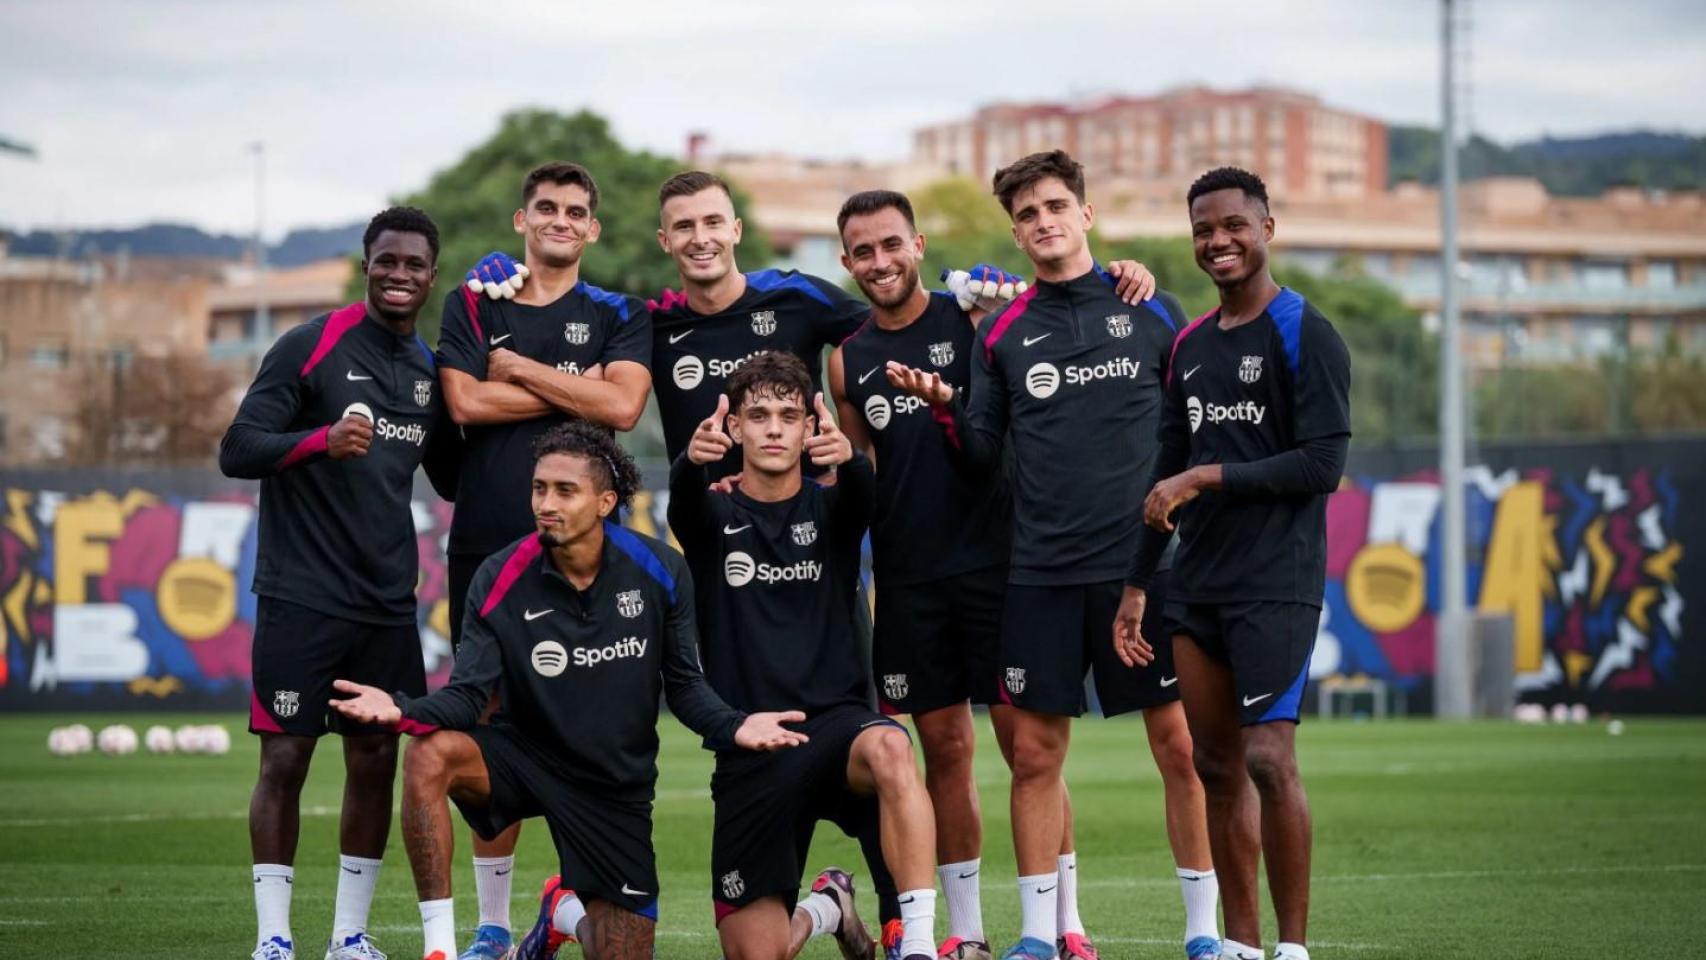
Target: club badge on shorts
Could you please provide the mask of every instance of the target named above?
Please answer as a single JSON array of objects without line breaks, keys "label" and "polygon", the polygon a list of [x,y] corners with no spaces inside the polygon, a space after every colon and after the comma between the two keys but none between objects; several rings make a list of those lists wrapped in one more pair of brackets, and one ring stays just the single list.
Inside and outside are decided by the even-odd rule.
[{"label": "club badge on shorts", "polygon": [[279,717],[285,719],[293,717],[300,711],[300,696],[298,691],[281,690],[276,692],[273,702],[273,712]]}]

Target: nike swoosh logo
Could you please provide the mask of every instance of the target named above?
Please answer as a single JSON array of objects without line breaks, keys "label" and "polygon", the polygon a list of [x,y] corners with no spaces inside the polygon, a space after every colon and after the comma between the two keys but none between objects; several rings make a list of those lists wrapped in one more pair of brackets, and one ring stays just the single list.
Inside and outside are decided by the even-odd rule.
[{"label": "nike swoosh logo", "polygon": [[625,883],[623,883],[620,889],[624,895],[633,896],[645,896],[650,895],[645,891],[636,890],[632,888]]},{"label": "nike swoosh logo", "polygon": [[1177,683],[1178,679],[1175,675],[1174,677],[1162,678],[1160,681],[1160,686],[1164,688],[1170,687]]},{"label": "nike swoosh logo", "polygon": [[958,879],[967,879],[975,877],[979,875],[979,871],[973,871],[969,873],[962,873],[958,874]]},{"label": "nike swoosh logo", "polygon": [[902,898],[898,898],[896,902],[899,904],[908,904],[916,901],[916,896],[907,896]]},{"label": "nike swoosh logo", "polygon": [[673,345],[686,337],[692,333],[692,330],[688,330],[677,334],[670,334],[668,337],[668,342]]},{"label": "nike swoosh logo", "polygon": [[362,871],[358,869],[353,869],[346,866],[341,867],[344,871],[353,875],[361,875]]},{"label": "nike swoosh logo", "polygon": [[1243,698],[1243,705],[1247,707],[1274,695],[1270,692],[1254,697],[1247,697]]},{"label": "nike swoosh logo", "polygon": [[1196,365],[1182,375],[1182,380],[1187,380],[1200,368],[1201,364]]},{"label": "nike swoosh logo", "polygon": [[726,525],[723,529],[724,535],[735,534],[748,529],[753,525],[748,524],[738,527],[730,527]]},{"label": "nike swoosh logo", "polygon": [[495,346],[505,340],[509,339],[513,334],[504,334],[506,335],[490,337],[489,346]]},{"label": "nike swoosh logo", "polygon": [[872,369],[859,377],[857,383],[862,384],[865,382],[881,368],[872,368]]},{"label": "nike swoosh logo", "polygon": [[1022,342],[1023,346],[1028,347],[1052,335],[1052,333],[1048,333],[1035,337],[1025,337]]},{"label": "nike swoosh logo", "polygon": [[534,611],[528,610],[524,612],[524,619],[530,622],[555,611],[553,607],[542,611]]},{"label": "nike swoosh logo", "polygon": [[1039,895],[1048,893],[1053,891],[1057,888],[1054,886],[1044,888],[1040,888],[1036,891]]},{"label": "nike swoosh logo", "polygon": [[494,870],[494,876],[505,876],[511,873],[513,869],[506,869],[502,870]]},{"label": "nike swoosh logo", "polygon": [[373,376],[357,375],[353,370],[347,372],[346,375],[347,380],[352,381],[365,381],[372,380]]}]

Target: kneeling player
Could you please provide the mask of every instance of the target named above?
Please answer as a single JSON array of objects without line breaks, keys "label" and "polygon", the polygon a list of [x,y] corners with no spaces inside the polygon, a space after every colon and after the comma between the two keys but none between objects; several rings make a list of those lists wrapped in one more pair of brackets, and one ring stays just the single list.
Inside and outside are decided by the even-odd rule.
[{"label": "kneeling player", "polygon": [[[421,902],[427,960],[444,960],[456,954],[449,871],[453,840],[445,797],[452,799],[477,833],[489,839],[527,816],[545,817],[561,860],[561,879],[548,884],[539,924],[521,946],[520,957],[544,957],[574,934],[596,960],[636,960],[651,957],[658,885],[651,839],[651,807],[656,777],[658,695],[661,690],[673,714],[715,749],[770,750],[802,743],[806,737],[780,726],[780,721],[805,719],[800,712],[744,715],[713,693],[699,669],[691,582],[678,552],[618,526],[608,518],[631,498],[640,481],[632,461],[604,430],[576,421],[556,428],[536,441],[532,499],[538,530],[488,558],[475,577],[451,683],[431,696],[411,698],[340,680],[336,688],[352,696],[332,703],[341,714],[357,722],[391,724],[418,737],[406,752],[403,832]],[[491,696],[502,685],[506,711],[489,725],[476,725]]]},{"label": "kneeling player", "polygon": [[[836,427],[814,386],[803,362],[789,354],[766,351],[733,373],[713,415],[701,422],[671,473],[670,525],[695,561],[707,676],[718,693],[741,709],[768,709],[774,704],[797,706],[808,714],[799,729],[811,738],[806,747],[770,757],[720,751],[712,783],[716,812],[712,855],[713,895],[722,947],[730,960],[778,960],[795,954],[803,937],[789,927],[815,822],[827,819],[865,842],[880,834],[881,858],[893,875],[903,927],[899,955],[910,960],[934,956],[933,817],[904,729],[866,706],[866,672],[853,631],[861,541],[875,505],[872,467]],[[842,914],[846,889],[834,874],[835,895],[822,888],[800,905],[812,933],[835,932],[847,956],[870,956],[869,936]],[[742,451],[740,480],[729,494],[708,490],[709,470],[737,443]],[[801,458],[808,453],[819,467],[840,466],[833,486],[802,478]]]}]

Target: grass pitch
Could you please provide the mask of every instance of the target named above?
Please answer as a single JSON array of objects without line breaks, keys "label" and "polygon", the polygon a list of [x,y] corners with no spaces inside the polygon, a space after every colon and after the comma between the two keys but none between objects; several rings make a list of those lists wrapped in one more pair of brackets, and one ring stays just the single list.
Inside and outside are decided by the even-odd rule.
[{"label": "grass pitch", "polygon": [[[1307,722],[1299,738],[1316,821],[1311,953],[1320,959],[1686,956],[1701,939],[1689,926],[1706,902],[1706,721],[1636,719],[1621,736],[1608,736],[1605,725],[1526,727],[1505,723]],[[0,957],[246,959],[254,941],[246,818],[257,752],[240,716],[219,717],[235,734],[231,755],[52,758],[44,747],[49,728],[79,719],[92,725],[210,722],[197,717],[12,715],[0,722]],[[1077,811],[1082,914],[1107,959],[1179,957],[1183,914],[1162,825],[1160,785],[1135,720],[1087,721],[1077,725],[1068,772]],[[710,759],[683,728],[666,719],[655,833],[663,890],[657,955],[662,958],[717,958],[709,903]],[[337,740],[327,738],[307,786],[292,918],[300,957],[317,958],[329,930],[336,879],[336,811],[342,779]],[[989,933],[998,950],[1015,936],[1018,922],[1003,768],[982,718],[978,775],[985,810],[984,907]],[[413,889],[399,838],[393,837],[371,923],[379,944],[398,960],[419,957],[420,933]],[[555,868],[545,831],[524,831],[512,917],[524,928],[535,912],[538,881]],[[865,872],[853,845],[825,826],[811,860]],[[477,914],[466,848],[455,856],[458,924],[469,929]],[[810,944],[804,957],[825,960],[839,955],[828,940]]]}]

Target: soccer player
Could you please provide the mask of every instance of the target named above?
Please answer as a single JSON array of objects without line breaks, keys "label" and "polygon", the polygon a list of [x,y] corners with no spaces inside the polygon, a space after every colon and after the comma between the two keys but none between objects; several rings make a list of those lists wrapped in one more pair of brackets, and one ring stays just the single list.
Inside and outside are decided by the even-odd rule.
[{"label": "soccer player", "polygon": [[[805,858],[816,822],[827,819],[861,839],[879,827],[881,856],[867,858],[892,870],[902,928],[899,956],[912,960],[934,957],[933,820],[928,796],[917,774],[906,730],[866,706],[867,669],[853,632],[861,542],[875,502],[872,467],[837,429],[803,362],[788,353],[762,352],[735,372],[711,414],[699,423],[685,452],[672,466],[669,518],[698,584],[705,670],[714,689],[741,710],[768,710],[787,703],[804,711],[807,745],[776,756],[719,753],[711,786],[716,808],[712,851],[713,899],[722,946],[729,960],[779,960],[797,953],[803,924],[813,933],[835,932],[846,957],[870,957],[869,936],[839,908],[850,900],[819,889],[795,910]],[[739,484],[729,493],[708,489],[712,474],[737,445],[742,465]],[[805,455],[821,469],[838,467],[833,485],[822,485],[801,475]]]},{"label": "soccer player", "polygon": [[[650,960],[659,885],[651,841],[651,808],[656,778],[658,700],[661,691],[673,714],[714,749],[771,750],[805,742],[805,736],[780,725],[805,716],[797,712],[743,714],[724,703],[708,686],[699,667],[692,584],[680,555],[659,541],[627,531],[612,520],[639,487],[639,472],[608,432],[583,421],[554,427],[535,441],[531,501],[538,529],[489,557],[476,573],[464,634],[450,684],[428,697],[393,696],[377,687],[339,680],[334,708],[354,721],[395,725],[417,737],[406,753],[403,830],[419,894],[427,960],[446,960],[456,947],[450,880],[452,835],[447,796],[478,834],[490,839],[524,817],[544,816],[561,859],[561,877],[545,890],[538,924],[519,950],[524,958],[549,957],[573,933],[593,960]],[[488,725],[479,723],[491,696],[502,687],[505,711]]]},{"label": "soccer player", "polygon": [[397,748],[396,732],[377,725],[338,721],[326,706],[334,679],[344,676],[417,694],[425,692],[424,664],[416,622],[417,551],[411,501],[414,472],[424,462],[435,489],[448,498],[455,489],[456,429],[443,417],[432,353],[415,333],[416,320],[436,274],[439,240],[436,225],[420,210],[396,206],[373,217],[363,236],[367,299],[291,329],[269,349],[220,446],[220,468],[227,476],[262,480],[254,592],[259,596],[252,656],[251,732],[261,736],[260,769],[249,812],[258,931],[254,960],[295,960],[290,914],[301,790],[318,738],[331,728],[343,736],[346,779],[340,826],[340,873],[328,960],[375,960],[382,957],[367,934],[367,919],[390,826]]},{"label": "soccer player", "polygon": [[[1348,351],[1332,325],[1313,305],[1271,279],[1267,246],[1275,230],[1264,182],[1241,168],[1220,168],[1201,175],[1187,192],[1196,261],[1219,288],[1220,306],[1184,329],[1174,343],[1153,484],[1143,506],[1144,530],[1122,600],[1113,643],[1127,662],[1136,661],[1152,628],[1149,607],[1164,604],[1163,635],[1172,638],[1200,778],[1205,788],[1213,862],[1226,890],[1224,958],[1261,959],[1257,859],[1265,855],[1280,940],[1274,960],[1305,960],[1312,824],[1295,757],[1296,723],[1320,616],[1324,585],[1326,500],[1341,478],[1350,436]],[[1153,597],[1151,570],[1176,525],[1178,544],[1168,597]]]},{"label": "soccer player", "polygon": [[[1011,546],[1010,494],[1002,473],[974,476],[954,466],[926,403],[896,389],[883,373],[889,361],[939,371],[948,385],[968,383],[975,326],[988,311],[977,304],[967,311],[951,293],[928,293],[918,276],[926,239],[917,232],[911,203],[903,194],[877,189],[848,197],[838,216],[844,264],[871,305],[872,318],[832,353],[826,368],[842,431],[877,465],[877,507],[870,532],[878,588],[873,665],[883,712],[912,715],[926,763],[926,782],[936,819],[937,873],[947,905],[948,936],[937,952],[954,960],[989,960],[980,907],[981,821],[972,765],[975,738],[970,704],[994,701],[995,651]],[[1134,304],[1147,297],[1154,280],[1139,264],[1127,261],[1109,264]]]},{"label": "soccer player", "polygon": [[[451,292],[445,304],[439,350],[440,374],[450,415],[463,426],[468,446],[449,539],[448,584],[453,647],[461,640],[467,592],[474,575],[488,556],[533,529],[527,487],[533,442],[550,428],[576,418],[614,429],[630,430],[643,411],[650,386],[651,331],[649,315],[640,300],[604,291],[579,279],[583,255],[599,239],[598,188],[591,174],[579,164],[554,161],[532,170],[522,182],[521,207],[513,213],[514,230],[522,236],[529,281],[514,299],[483,300],[464,286]],[[512,947],[509,908],[518,826],[493,839],[475,835],[473,849],[480,918],[473,942],[462,955],[463,960],[497,960]]]},{"label": "soccer player", "polygon": [[891,380],[932,405],[957,456],[983,473],[1001,469],[1003,445],[1011,443],[1014,474],[1014,546],[1001,623],[992,717],[1012,774],[1011,806],[1022,915],[1022,934],[1007,958],[1096,957],[1076,910],[1076,862],[1062,771],[1073,717],[1083,710],[1083,679],[1092,666],[1104,714],[1142,710],[1151,751],[1164,782],[1168,832],[1186,905],[1188,955],[1197,960],[1215,948],[1213,877],[1205,834],[1202,791],[1191,765],[1191,744],[1166,643],[1143,647],[1142,666],[1122,665],[1108,642],[1132,550],[1154,446],[1162,376],[1174,332],[1185,319],[1177,300],[1165,291],[1136,309],[1123,303],[1086,245],[1093,219],[1080,166],[1062,151],[1029,155],[995,174],[995,191],[1013,223],[1013,236],[1036,270],[1037,281],[1025,294],[981,323],[973,346],[969,400],[958,397],[938,372],[892,362]]}]

